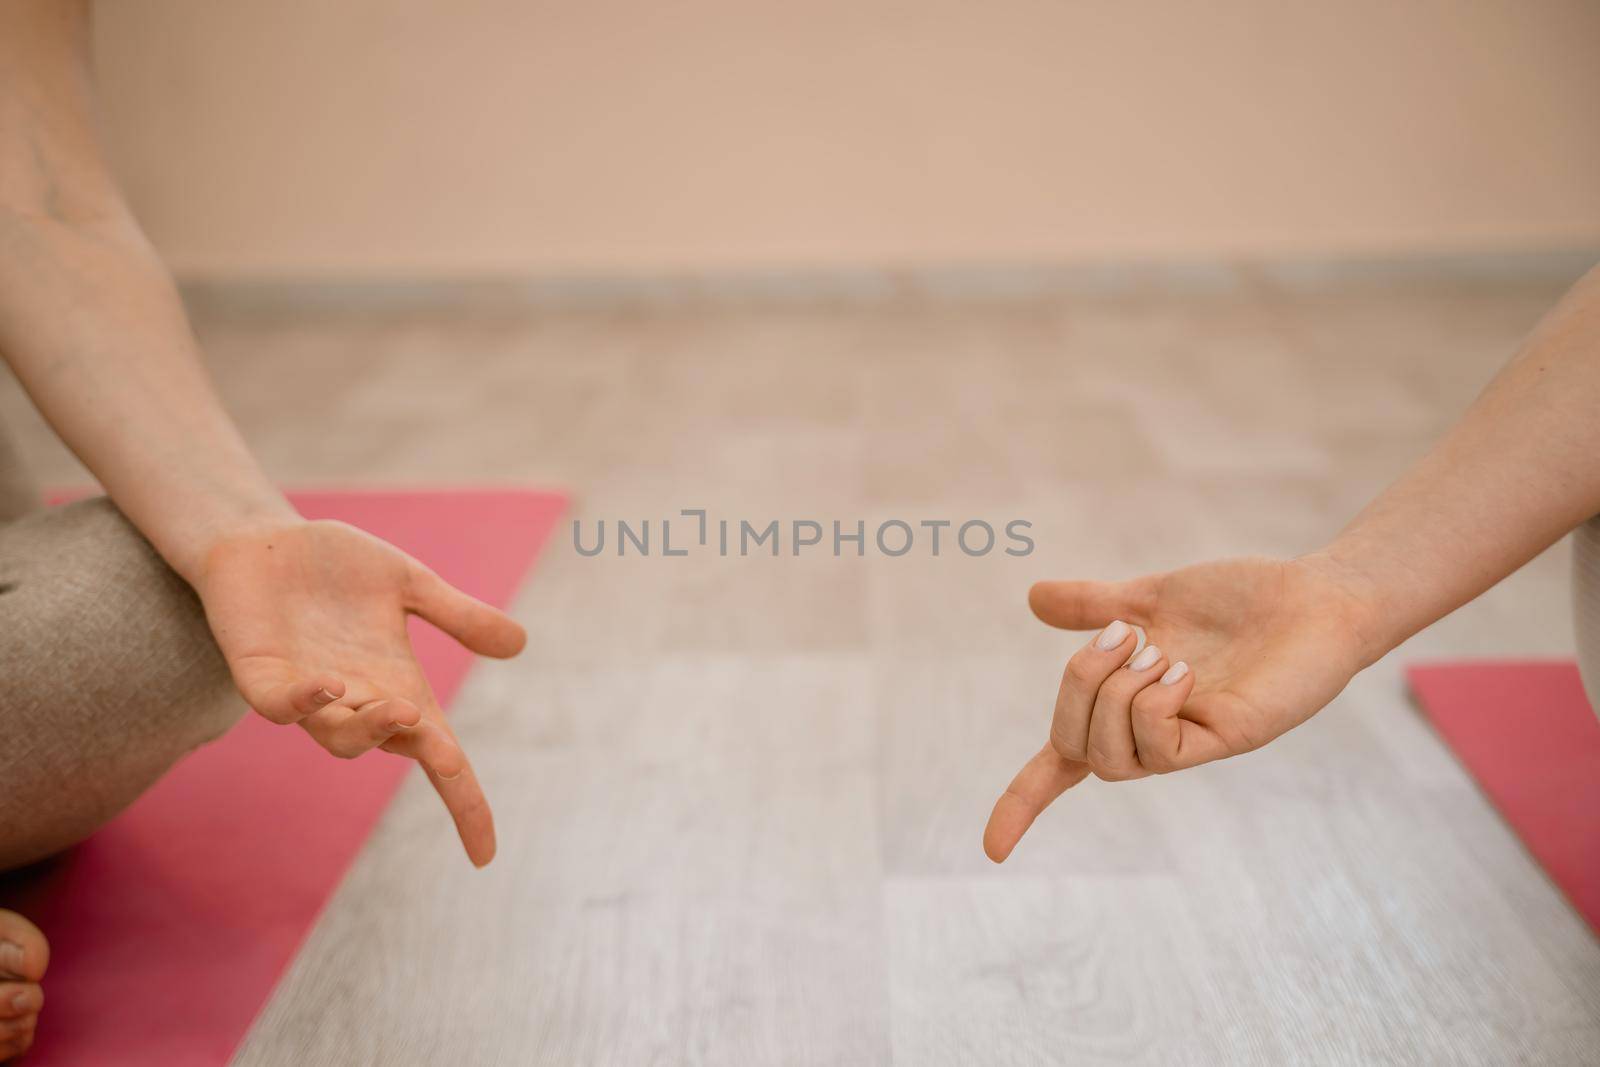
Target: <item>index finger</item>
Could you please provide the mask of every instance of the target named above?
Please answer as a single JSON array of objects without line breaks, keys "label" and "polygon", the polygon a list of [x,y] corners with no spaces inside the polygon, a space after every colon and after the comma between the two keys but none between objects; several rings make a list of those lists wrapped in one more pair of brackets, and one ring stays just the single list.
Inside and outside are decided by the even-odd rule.
[{"label": "index finger", "polygon": [[462,770],[452,779],[441,778],[435,771],[426,768],[430,781],[452,816],[459,836],[472,863],[479,868],[486,866],[494,857],[497,847],[493,816],[485,795],[470,764],[462,756]]},{"label": "index finger", "polygon": [[1082,781],[1091,772],[1088,764],[1063,757],[1047,743],[1019,772],[996,803],[985,829],[983,844],[985,853],[997,864],[1004,861],[1038,815],[1063,792]]},{"label": "index finger", "polygon": [[451,816],[470,860],[476,867],[483,867],[493,859],[496,851],[496,839],[492,813],[485,795],[470,763],[456,738],[436,713],[426,718],[413,730],[394,737],[384,744],[384,749],[415,759],[420,763]]}]

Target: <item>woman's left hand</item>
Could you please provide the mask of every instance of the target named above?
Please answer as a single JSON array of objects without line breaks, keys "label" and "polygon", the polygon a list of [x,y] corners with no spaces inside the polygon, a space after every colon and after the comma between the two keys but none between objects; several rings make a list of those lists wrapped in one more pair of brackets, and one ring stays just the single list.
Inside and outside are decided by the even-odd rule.
[{"label": "woman's left hand", "polygon": [[254,710],[277,724],[297,723],[334,756],[351,759],[375,747],[419,761],[450,812],[471,861],[481,867],[496,853],[491,808],[414,655],[407,630],[408,615],[419,615],[476,653],[501,659],[517,655],[526,640],[521,626],[498,610],[458,590],[399,549],[342,522],[294,520],[223,538],[209,550],[194,584],[239,691]]}]

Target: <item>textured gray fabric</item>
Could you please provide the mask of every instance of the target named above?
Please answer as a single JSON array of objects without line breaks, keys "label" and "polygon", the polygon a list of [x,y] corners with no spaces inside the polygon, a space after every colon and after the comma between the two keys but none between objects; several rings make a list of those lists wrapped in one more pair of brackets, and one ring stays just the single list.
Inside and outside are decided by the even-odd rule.
[{"label": "textured gray fabric", "polygon": [[1600,515],[1578,528],[1573,535],[1573,599],[1575,632],[1580,672],[1591,707],[1600,715]]},{"label": "textured gray fabric", "polygon": [[225,732],[244,712],[195,595],[109,501],[103,497],[30,513],[0,524],[0,870],[32,862],[79,841],[134,800],[187,752]]},{"label": "textured gray fabric", "polygon": [[19,455],[12,442],[0,426],[0,522],[16,518],[40,506],[41,500],[38,490],[22,463]]}]

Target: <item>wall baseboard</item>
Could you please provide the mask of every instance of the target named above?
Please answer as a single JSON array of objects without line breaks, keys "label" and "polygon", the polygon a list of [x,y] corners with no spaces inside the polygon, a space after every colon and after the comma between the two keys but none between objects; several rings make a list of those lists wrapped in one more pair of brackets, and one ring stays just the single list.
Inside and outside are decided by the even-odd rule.
[{"label": "wall baseboard", "polygon": [[1568,286],[1600,261],[1600,246],[1573,249],[1383,257],[1079,263],[1052,265],[970,265],[916,268],[801,268],[651,275],[604,274],[534,277],[259,279],[183,279],[180,287],[193,310],[210,313],[468,310],[659,308],[706,305],[877,305],[939,301],[1034,301],[1061,298],[1115,299],[1161,296],[1224,296],[1528,286],[1544,289]]}]

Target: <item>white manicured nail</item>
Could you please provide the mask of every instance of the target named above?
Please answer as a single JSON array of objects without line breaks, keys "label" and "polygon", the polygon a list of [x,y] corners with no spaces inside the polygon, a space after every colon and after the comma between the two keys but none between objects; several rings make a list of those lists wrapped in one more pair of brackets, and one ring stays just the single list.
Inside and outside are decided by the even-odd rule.
[{"label": "white manicured nail", "polygon": [[1104,651],[1109,651],[1121,646],[1130,631],[1129,625],[1120,620],[1116,620],[1104,629],[1095,642],[1095,648]]},{"label": "white manicured nail", "polygon": [[1161,657],[1161,651],[1157,646],[1148,645],[1132,659],[1129,665],[1129,669],[1135,672],[1149,670]]},{"label": "white manicured nail", "polygon": [[1180,681],[1188,674],[1189,668],[1185,662],[1179,661],[1171,666],[1163,675],[1160,680],[1160,684],[1169,686],[1174,685]]}]

